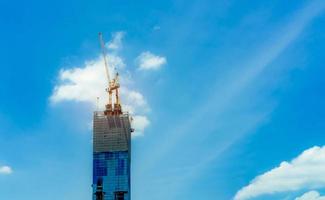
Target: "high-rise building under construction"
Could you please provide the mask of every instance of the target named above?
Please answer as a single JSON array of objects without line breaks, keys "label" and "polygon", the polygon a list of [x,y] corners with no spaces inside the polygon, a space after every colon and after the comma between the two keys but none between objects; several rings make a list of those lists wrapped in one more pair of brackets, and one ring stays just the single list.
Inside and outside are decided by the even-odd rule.
[{"label": "high-rise building under construction", "polygon": [[[109,69],[107,65],[104,42],[100,33],[100,41],[102,47],[106,73],[108,81],[108,85],[107,89],[108,95],[108,102],[104,111],[102,112],[98,111],[94,112],[93,121],[93,200],[130,200],[131,196],[130,179],[131,151],[131,128],[129,115],[122,112],[122,108],[119,97],[119,91],[118,72],[111,81],[109,74]],[[114,94],[114,102],[111,100]]]}]

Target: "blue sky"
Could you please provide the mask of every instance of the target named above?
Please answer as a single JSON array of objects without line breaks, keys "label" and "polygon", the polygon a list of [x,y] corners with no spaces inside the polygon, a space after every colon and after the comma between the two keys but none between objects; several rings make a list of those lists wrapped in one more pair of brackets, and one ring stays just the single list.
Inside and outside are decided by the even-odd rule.
[{"label": "blue sky", "polygon": [[325,95],[324,91],[325,35],[325,2],[320,0],[302,1],[213,1],[209,0],[191,1],[95,1],[64,1],[46,2],[42,1],[16,2],[2,0],[0,4],[1,45],[0,54],[0,199],[11,199],[86,200],[91,198],[92,155],[91,126],[92,112],[96,109],[95,96],[100,96],[100,107],[104,102],[104,79],[97,34],[101,31],[104,35],[111,67],[116,67],[120,71],[123,88],[123,103],[133,115],[137,131],[132,141],[132,196],[134,200],[198,199],[239,200],[251,199],[276,200],[322,200],[325,195]]}]

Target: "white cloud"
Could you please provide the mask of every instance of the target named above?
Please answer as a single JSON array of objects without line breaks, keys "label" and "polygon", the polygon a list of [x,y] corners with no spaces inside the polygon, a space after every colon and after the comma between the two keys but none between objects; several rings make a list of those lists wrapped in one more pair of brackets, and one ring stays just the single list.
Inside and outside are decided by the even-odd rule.
[{"label": "white cloud", "polygon": [[325,196],[320,196],[319,192],[315,191],[310,191],[304,194],[300,197],[298,197],[294,200],[325,200]]},{"label": "white cloud", "polygon": [[147,102],[144,97],[140,92],[133,90],[129,90],[128,88],[124,87],[122,87],[121,90],[121,94],[123,99],[124,107],[130,114],[145,113],[149,112],[150,110],[149,106],[148,106]]},{"label": "white cloud", "polygon": [[112,38],[106,45],[106,46],[108,49],[117,50],[122,48],[122,40],[124,37],[125,36],[125,32],[121,31],[117,32],[116,32],[112,34]]},{"label": "white cloud", "polygon": [[303,189],[312,189],[325,187],[325,146],[321,147],[316,146],[306,150],[301,154],[290,162],[284,161],[277,167],[257,177],[248,185],[244,187],[239,191],[237,193],[234,199],[237,200],[241,200],[250,199],[262,195],[267,194],[271,194],[280,192],[295,191]]},{"label": "white cloud", "polygon": [[59,83],[55,86],[54,91],[50,99],[52,103],[57,103],[63,101],[69,100],[80,101],[87,101],[96,104],[96,97],[104,98],[105,94],[103,90],[106,86],[106,80],[105,73],[103,65],[103,60],[102,62],[100,58],[96,60],[90,61],[85,62],[84,67],[77,67],[70,69],[61,69],[59,75]]},{"label": "white cloud", "polygon": [[160,68],[165,64],[166,64],[167,60],[166,58],[161,56],[155,55],[152,53],[148,51],[141,53],[137,58],[136,60],[139,66],[139,69],[142,70],[156,70]]},{"label": "white cloud", "polygon": [[3,175],[7,175],[13,173],[13,171],[11,167],[7,166],[0,166],[0,175],[3,174]]},{"label": "white cloud", "polygon": [[[87,61],[80,67],[76,67],[69,69],[61,69],[58,78],[58,82],[54,88],[53,92],[50,98],[50,103],[55,104],[66,101],[84,102],[88,102],[92,104],[94,109],[98,106],[100,110],[103,110],[108,98],[105,89],[107,85],[107,80],[106,80],[104,64],[102,56],[99,56],[95,59]],[[133,88],[131,77],[124,69],[125,65],[122,58],[114,54],[109,54],[107,55],[110,72],[113,72],[115,68],[119,69],[120,75],[121,87],[120,91],[123,110],[130,113],[135,116],[139,115],[144,118],[135,117],[135,127],[136,132],[133,136],[143,134],[144,129],[149,125],[149,121],[145,114],[150,110],[145,98],[141,93]],[[99,97],[99,103],[97,104],[97,97]]]},{"label": "white cloud", "polygon": [[134,136],[143,136],[144,130],[150,123],[150,122],[146,116],[136,115],[132,117],[132,127],[135,129]]}]

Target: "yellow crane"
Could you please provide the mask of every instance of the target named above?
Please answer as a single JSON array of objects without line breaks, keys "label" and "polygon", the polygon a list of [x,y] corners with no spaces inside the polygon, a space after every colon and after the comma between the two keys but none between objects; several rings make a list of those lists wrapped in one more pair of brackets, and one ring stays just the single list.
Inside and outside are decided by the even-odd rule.
[{"label": "yellow crane", "polygon": [[[104,111],[105,115],[117,115],[122,114],[122,109],[119,96],[119,90],[120,86],[119,81],[119,75],[117,71],[115,75],[115,76],[111,81],[110,76],[109,69],[106,54],[106,50],[105,43],[102,34],[103,33],[99,33],[99,39],[103,57],[104,61],[105,69],[108,85],[109,86],[105,89],[108,93],[108,104],[106,104],[106,110]],[[115,93],[115,99],[114,106],[113,108],[112,95],[114,91]]]}]

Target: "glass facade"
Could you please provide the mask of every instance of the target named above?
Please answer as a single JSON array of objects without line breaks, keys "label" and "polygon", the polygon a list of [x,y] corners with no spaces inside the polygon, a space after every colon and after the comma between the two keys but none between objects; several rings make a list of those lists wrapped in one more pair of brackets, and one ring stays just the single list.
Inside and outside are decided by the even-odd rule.
[{"label": "glass facade", "polygon": [[112,116],[106,116],[96,112],[94,116],[94,134],[93,138],[94,142],[93,163],[93,200],[101,199],[97,196],[100,194],[98,190],[98,183],[100,182],[101,193],[105,200],[130,200],[130,165],[131,161],[130,154],[130,139],[131,129],[128,115]]}]

